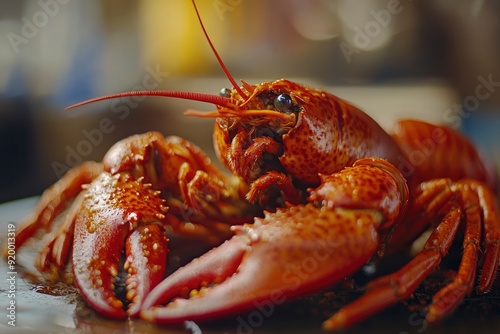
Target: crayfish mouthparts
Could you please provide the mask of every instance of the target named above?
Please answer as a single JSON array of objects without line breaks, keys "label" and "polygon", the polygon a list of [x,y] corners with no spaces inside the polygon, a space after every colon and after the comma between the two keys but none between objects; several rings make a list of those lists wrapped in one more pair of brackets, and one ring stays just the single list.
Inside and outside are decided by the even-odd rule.
[{"label": "crayfish mouthparts", "polygon": [[285,172],[280,162],[280,158],[284,153],[283,137],[287,134],[290,128],[267,123],[261,124],[261,120],[255,120],[256,124],[241,124],[235,119],[218,119],[216,125],[217,137],[219,132],[222,139],[216,143],[216,151],[219,157],[230,171],[242,178],[248,183],[253,182],[261,176],[270,171]]}]

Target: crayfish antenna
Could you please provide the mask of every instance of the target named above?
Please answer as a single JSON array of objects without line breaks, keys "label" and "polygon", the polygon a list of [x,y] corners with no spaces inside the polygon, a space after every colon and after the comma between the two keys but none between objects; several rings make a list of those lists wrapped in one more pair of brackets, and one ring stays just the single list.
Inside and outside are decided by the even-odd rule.
[{"label": "crayfish antenna", "polygon": [[243,92],[243,91],[236,82],[232,75],[230,73],[215,48],[205,28],[200,15],[198,9],[196,5],[195,0],[192,0],[193,5],[196,12],[197,17],[205,36],[220,66],[224,72],[226,76],[240,96],[245,100],[249,99],[248,98],[247,94]]},{"label": "crayfish antenna", "polygon": [[125,97],[144,96],[156,96],[177,98],[195,101],[210,103],[232,109],[236,109],[237,105],[233,99],[217,95],[191,92],[179,91],[157,90],[150,91],[134,91],[118,93],[94,98],[74,104],[65,108],[65,110],[73,109],[85,105],[105,100]]},{"label": "crayfish antenna", "polygon": [[[144,96],[157,96],[178,98],[214,104],[223,107],[234,110],[239,109],[239,103],[231,98],[217,95],[191,92],[159,90],[145,90],[143,91],[133,91],[107,95],[91,99],[71,105],[65,108],[65,110],[72,109],[96,102],[105,100],[125,97]],[[215,48],[204,26],[200,15],[194,0],[192,0],[193,5],[199,22],[206,38],[219,64],[226,76],[240,96],[245,101],[247,101],[249,97],[236,82],[223,62]],[[243,87],[248,90],[251,86],[243,82]]]},{"label": "crayfish antenna", "polygon": [[211,112],[207,112],[190,109],[186,110],[183,115],[205,118],[210,118],[249,117],[273,117],[282,121],[290,121],[291,116],[286,114],[271,110],[263,109],[251,109],[247,110],[243,109],[237,110],[229,109],[225,110],[223,109]]}]

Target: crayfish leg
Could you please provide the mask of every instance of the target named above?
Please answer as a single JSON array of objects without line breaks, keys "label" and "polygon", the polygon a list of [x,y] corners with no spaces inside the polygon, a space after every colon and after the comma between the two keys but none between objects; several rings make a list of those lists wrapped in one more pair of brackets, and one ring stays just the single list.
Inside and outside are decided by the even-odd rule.
[{"label": "crayfish leg", "polygon": [[[80,165],[71,169],[58,181],[44,192],[41,197],[32,213],[22,221],[17,229],[16,242],[16,249],[22,247],[27,240],[34,236],[37,231],[42,228],[49,229],[56,218],[66,207],[82,190],[83,185],[89,183],[98,176],[102,169],[102,164],[95,162],[85,162]],[[3,254],[6,255],[6,247]]]},{"label": "crayfish leg", "polygon": [[[429,220],[435,217],[443,217],[435,227],[423,248],[409,263],[395,273],[379,278],[369,284],[365,295],[340,310],[324,323],[323,327],[328,330],[343,328],[358,322],[379,311],[409,297],[432,271],[436,269],[454,241],[460,228],[464,222],[463,252],[460,264],[454,279],[435,294],[426,316],[426,322],[432,323],[442,319],[451,313],[473,289],[479,260],[479,253],[484,246],[485,258],[481,271],[478,292],[486,292],[493,283],[499,260],[500,224],[497,205],[493,194],[485,183],[469,179],[454,182],[449,179],[439,179],[422,182],[406,218],[411,219],[419,213],[414,222],[418,227],[422,224],[421,220]],[[407,221],[403,221],[401,228],[404,229]]]},{"label": "crayfish leg", "polygon": [[367,288],[367,293],[358,299],[342,308],[330,318],[323,323],[323,328],[327,330],[338,329],[348,327],[396,303],[409,297],[410,295],[429,274],[437,267],[451,245],[459,226],[461,214],[459,210],[455,210],[448,213],[431,235],[425,245],[423,250],[407,264],[397,272],[380,278],[371,282]]},{"label": "crayfish leg", "polygon": [[[497,205],[493,194],[485,183],[473,180],[462,180],[452,184],[452,189],[460,195],[458,197],[464,212],[465,228],[463,243],[463,252],[458,271],[454,279],[435,294],[427,312],[426,320],[431,323],[439,320],[450,314],[462,301],[465,296],[471,292],[474,286],[481,248],[484,244],[485,261],[482,266],[479,283],[477,289],[478,293],[485,293],[491,288],[497,271],[500,255],[499,249],[500,239],[500,224]],[[485,240],[481,243],[483,235]]]},{"label": "crayfish leg", "polygon": [[77,216],[84,199],[84,195],[80,193],[72,204],[71,207],[56,230],[51,233],[46,243],[42,248],[36,259],[35,264],[39,271],[45,275],[48,275],[51,279],[64,278],[62,274],[68,260],[74,237],[74,228],[76,216]]}]

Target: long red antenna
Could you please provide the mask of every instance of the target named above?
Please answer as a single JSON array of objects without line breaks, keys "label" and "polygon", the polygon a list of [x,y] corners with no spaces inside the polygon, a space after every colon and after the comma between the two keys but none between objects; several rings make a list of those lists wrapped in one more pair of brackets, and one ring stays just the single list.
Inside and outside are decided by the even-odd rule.
[{"label": "long red antenna", "polygon": [[238,108],[233,99],[217,95],[191,92],[179,91],[157,90],[150,91],[134,91],[118,93],[104,96],[98,97],[74,104],[64,109],[71,109],[92,103],[109,99],[126,97],[143,96],[157,96],[177,98],[210,103],[232,109]]},{"label": "long red antenna", "polygon": [[200,24],[206,38],[214,54],[217,59],[219,64],[224,72],[226,76],[240,96],[245,100],[247,100],[248,96],[244,93],[236,82],[223,62],[221,58],[215,48],[205,28],[200,15],[198,9],[196,5],[195,0],[192,0],[193,5],[195,10]]},{"label": "long red antenna", "polygon": [[[125,92],[103,96],[77,103],[65,108],[66,110],[71,109],[92,103],[105,100],[116,98],[140,96],[159,96],[176,98],[199,101],[202,102],[210,103],[230,109],[234,110],[238,109],[238,102],[231,98],[216,95],[181,91],[155,90],[146,90],[144,91],[135,91]],[[197,16],[199,22],[209,44],[220,65],[226,76],[232,84],[234,88],[244,100],[248,100],[248,95],[243,92],[229,72],[212,43],[204,26],[194,0],[192,0]]]}]

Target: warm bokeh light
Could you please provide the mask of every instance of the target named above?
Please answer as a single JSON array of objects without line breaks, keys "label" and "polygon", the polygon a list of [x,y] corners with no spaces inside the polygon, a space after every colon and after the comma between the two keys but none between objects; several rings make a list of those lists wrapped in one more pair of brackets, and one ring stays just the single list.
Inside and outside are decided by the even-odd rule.
[{"label": "warm bokeh light", "polygon": [[[0,138],[23,137],[13,145],[0,146],[0,155],[8,156],[13,165],[0,167],[1,183],[0,201],[38,193],[58,177],[52,164],[65,162],[69,155],[75,160],[100,159],[110,145],[128,135],[152,130],[178,134],[201,143],[211,151],[211,124],[206,121],[182,117],[182,111],[189,108],[210,110],[212,106],[178,101],[154,99],[108,101],[69,112],[62,111],[68,105],[101,95],[136,89],[177,89],[217,94],[221,88],[230,86],[207,43],[196,18],[191,2],[184,0],[101,1],[91,0],[80,2],[63,0],[19,1],[0,0]],[[495,3],[481,0],[457,3],[444,1],[350,0],[213,0],[197,2],[202,19],[215,46],[234,77],[252,82],[286,78],[341,92],[353,102],[361,105],[387,126],[397,117],[413,116],[460,127],[468,132],[495,161],[499,155],[492,133],[476,130],[496,126],[500,107],[500,42],[500,9]],[[87,139],[84,134],[99,127],[101,119],[109,119],[114,128],[86,154],[74,158],[69,152]]]}]

